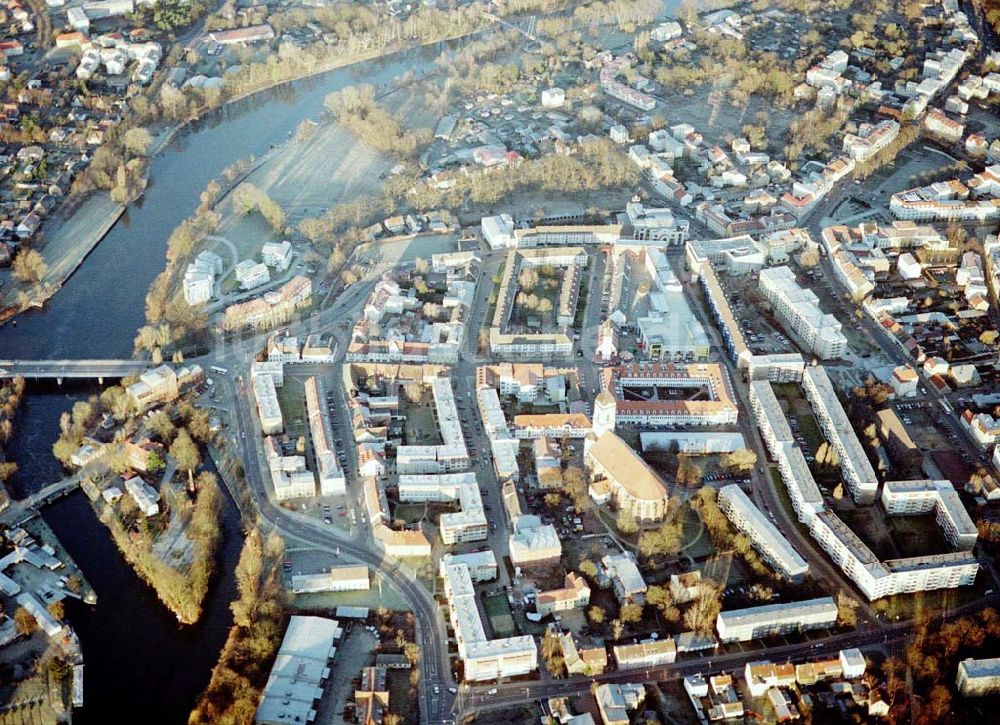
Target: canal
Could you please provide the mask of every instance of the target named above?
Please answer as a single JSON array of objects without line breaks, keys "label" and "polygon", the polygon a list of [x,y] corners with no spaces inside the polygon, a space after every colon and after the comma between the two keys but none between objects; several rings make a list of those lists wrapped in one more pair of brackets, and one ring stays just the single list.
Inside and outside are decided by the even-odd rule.
[{"label": "canal", "polygon": [[[355,83],[384,84],[412,69],[426,67],[443,48],[435,46],[340,70],[264,92],[226,108],[182,132],[152,161],[150,183],[140,203],[132,206],[44,309],[19,316],[17,324],[0,327],[0,359],[82,359],[131,357],[135,332],[143,323],[146,290],[165,263],[166,240],[172,230],[196,208],[201,190],[227,166],[252,154],[259,157],[272,146],[286,142],[301,121],[321,115],[324,95]],[[77,492],[47,508],[43,515],[97,592],[98,602],[94,607],[73,604],[66,609],[82,641],[85,663],[85,706],[73,714],[79,723],[121,722],[123,715],[151,725],[184,723],[199,692],[205,687],[232,620],[229,605],[235,594],[234,569],[242,542],[237,510],[228,498],[220,523],[224,530],[217,575],[206,600],[203,619],[195,626],[181,626],[126,564],[82,493]],[[30,383],[7,452],[21,469],[10,485],[12,497],[23,497],[64,475],[50,450],[59,433],[59,417],[77,401],[99,392],[97,385],[62,385]],[[338,157],[321,160],[336,166]]]}]

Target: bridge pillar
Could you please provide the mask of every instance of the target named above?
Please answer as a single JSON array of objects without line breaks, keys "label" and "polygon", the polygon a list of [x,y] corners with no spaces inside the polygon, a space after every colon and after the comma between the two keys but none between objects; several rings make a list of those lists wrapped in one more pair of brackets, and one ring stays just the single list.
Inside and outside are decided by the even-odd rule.
[{"label": "bridge pillar", "polygon": [[99,375],[98,380],[99,384],[103,386],[103,377]]},{"label": "bridge pillar", "polygon": [[57,384],[62,385],[63,381],[62,377],[57,377],[56,380],[57,380]]}]

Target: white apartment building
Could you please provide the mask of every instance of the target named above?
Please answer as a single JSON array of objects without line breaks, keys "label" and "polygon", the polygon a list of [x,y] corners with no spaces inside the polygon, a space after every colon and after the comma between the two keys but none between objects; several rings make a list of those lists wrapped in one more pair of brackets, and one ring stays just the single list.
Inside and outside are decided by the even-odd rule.
[{"label": "white apartment building", "polygon": [[878,482],[874,471],[845,411],[840,403],[825,369],[817,365],[805,368],[803,379],[803,388],[826,438],[839,457],[841,470],[846,484],[856,502],[867,503],[874,501]]},{"label": "white apartment building", "polygon": [[[833,560],[870,600],[896,594],[962,586],[974,583],[978,568],[978,561],[967,551],[940,555],[881,561],[826,505],[801,451],[798,447],[770,384],[762,381],[753,381],[750,385],[750,404],[758,426],[771,455],[777,462],[791,500],[800,521],[808,526],[813,537]],[[888,482],[882,494],[888,511],[897,513],[929,511],[928,504],[937,511],[939,524],[955,546],[968,545],[974,531],[964,519],[964,508],[954,491],[942,497],[943,504],[937,509],[939,490],[935,485],[932,502],[928,482]],[[868,489],[872,501],[877,487],[874,482]],[[807,374],[821,368],[806,368]],[[919,490],[915,493],[908,493],[913,486]]]},{"label": "white apartment building", "polygon": [[747,496],[738,484],[729,484],[719,489],[718,500],[720,507],[736,528],[747,536],[755,548],[783,577],[794,580],[803,577],[808,571],[808,564],[795,550],[788,541]]},{"label": "white apartment building", "polygon": [[478,583],[492,580],[496,578],[498,573],[498,567],[495,555],[492,550],[488,550],[458,554],[446,553],[441,556],[439,570],[442,577],[447,566],[454,564],[463,564],[467,566],[472,580]]},{"label": "white apartment building", "polygon": [[490,329],[490,350],[493,355],[501,359],[538,358],[547,359],[561,357],[568,357],[572,354],[573,346],[571,338],[564,333],[528,334],[510,334],[502,333],[499,328],[494,327]]},{"label": "white apartment building", "polygon": [[243,260],[236,264],[234,272],[235,277],[243,290],[247,290],[255,288],[267,283],[270,281],[270,273],[266,265],[250,260]]},{"label": "white apartment building", "polygon": [[538,668],[538,655],[534,637],[525,635],[493,640],[488,640],[479,614],[474,587],[468,566],[462,563],[441,564],[445,595],[449,604],[449,616],[454,632],[459,655],[463,662],[465,679],[473,681],[493,680],[503,677],[512,677],[532,672]]},{"label": "white apartment building", "polygon": [[284,363],[277,361],[265,360],[267,361],[256,361],[251,364],[251,377],[255,377],[263,375],[271,377],[276,388],[281,388],[284,383]]},{"label": "white apartment building", "polygon": [[979,696],[991,694],[1000,691],[1000,658],[979,659],[967,658],[958,664],[956,678],[956,685],[963,696]]},{"label": "white apartment building", "polygon": [[404,502],[459,502],[460,511],[441,514],[439,521],[439,529],[444,543],[449,545],[461,542],[470,542],[486,540],[488,536],[488,524],[478,484],[474,473],[470,472],[461,473],[418,475],[399,475],[399,499]]},{"label": "white apartment building", "polygon": [[283,419],[273,377],[269,375],[259,375],[253,377],[253,384],[262,431],[266,435],[274,435],[283,431]]},{"label": "white apartment building", "polygon": [[974,582],[978,569],[978,562],[970,552],[959,552],[930,556],[881,561],[871,551],[833,512],[827,510],[815,515],[810,526],[811,534],[834,561],[856,584],[870,601],[891,595],[970,585]]},{"label": "white apartment building", "polygon": [[403,445],[396,449],[396,471],[401,474],[428,474],[466,471],[469,467],[469,458],[450,379],[437,377],[430,382],[442,444],[433,446]]},{"label": "white apartment building", "polygon": [[761,381],[750,381],[750,405],[762,437],[773,459],[777,462],[799,520],[808,524],[814,515],[825,508],[825,503],[802,452],[798,447],[787,420],[769,382]]},{"label": "white apartment building", "polygon": [[262,246],[261,255],[263,264],[274,269],[280,273],[287,270],[292,260],[292,246],[289,241],[285,240],[280,242],[267,242]]},{"label": "white apartment building", "polygon": [[832,597],[823,597],[810,600],[767,605],[743,609],[720,612],[715,623],[721,642],[748,641],[790,632],[803,631],[831,626],[836,622],[838,613],[837,607]]},{"label": "white apartment building", "polygon": [[346,479],[343,471],[339,465],[332,430],[324,404],[325,398],[323,385],[317,377],[311,376],[305,384],[306,411],[317,468],[320,495],[325,496],[343,495],[346,491]]},{"label": "white apartment building", "polygon": [[275,493],[275,499],[279,502],[298,498],[313,497],[316,492],[315,480],[312,472],[306,469],[305,458],[299,455],[289,456],[283,455],[276,440],[269,435],[264,441],[265,454]]},{"label": "white apartment building", "polygon": [[917,515],[935,512],[936,521],[953,547],[963,550],[970,550],[974,547],[978,537],[978,530],[950,481],[946,480],[913,480],[911,481],[886,481],[883,486],[881,500],[884,509],[890,515]]},{"label": "white apartment building", "polygon": [[143,515],[147,517],[154,516],[159,513],[159,507],[158,503],[160,499],[159,493],[139,477],[135,476],[125,481],[124,485],[127,492]]},{"label": "white apartment building", "polygon": [[686,242],[689,234],[689,222],[685,220],[677,220],[669,209],[663,208],[646,208],[640,201],[632,200],[626,206],[626,217],[629,225],[632,229],[632,239],[641,240],[657,241],[669,246],[677,246]]},{"label": "white apartment building", "polygon": [[515,246],[514,233],[514,222],[511,215],[506,213],[495,216],[481,218],[481,234],[491,249],[495,250]]},{"label": "white apartment building", "polygon": [[847,349],[847,339],[841,331],[841,323],[831,314],[823,313],[819,305],[819,300],[812,291],[801,288],[795,280],[795,275],[788,266],[763,269],[759,274],[759,288],[762,294],[771,304],[776,315],[782,323],[791,329],[812,352],[822,359],[833,359],[843,357]]},{"label": "white apartment building", "polygon": [[188,305],[193,306],[210,301],[213,295],[215,278],[211,273],[199,270],[194,264],[189,264],[183,279],[183,294]]},{"label": "white apartment building", "polygon": [[647,586],[633,556],[629,553],[607,554],[601,559],[600,577],[608,579],[620,603],[631,601],[640,604],[644,603]]},{"label": "white apartment building", "polygon": [[747,375],[750,380],[765,380],[774,383],[780,383],[801,382],[805,366],[805,361],[799,353],[777,353],[765,355],[749,355],[747,362]]},{"label": "white apartment building", "polygon": [[489,387],[482,387],[477,390],[478,405],[482,422],[490,442],[494,468],[499,481],[511,480],[519,481],[520,473],[517,458],[519,442],[511,433],[496,389]]}]

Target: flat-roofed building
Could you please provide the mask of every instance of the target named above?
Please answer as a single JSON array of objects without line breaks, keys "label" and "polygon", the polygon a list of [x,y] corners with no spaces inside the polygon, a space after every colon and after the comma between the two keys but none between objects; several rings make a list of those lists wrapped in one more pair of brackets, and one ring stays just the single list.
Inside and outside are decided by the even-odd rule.
[{"label": "flat-roofed building", "polygon": [[762,269],[759,276],[759,288],[764,298],[771,304],[775,314],[783,324],[790,328],[812,352],[822,359],[842,358],[847,350],[847,339],[841,331],[842,324],[831,314],[823,313],[819,305],[819,301],[814,293],[799,286],[791,269],[786,266]]},{"label": "flat-roofed building", "polygon": [[248,290],[266,284],[270,281],[270,272],[265,264],[256,262],[252,260],[243,260],[235,265],[234,271],[234,275],[236,279],[240,284],[241,289]]},{"label": "flat-roofed building", "polygon": [[318,377],[312,376],[306,380],[305,387],[306,409],[312,443],[315,456],[320,495],[326,496],[343,495],[346,491],[346,478],[337,460],[337,454],[331,426],[324,403],[325,401],[324,388]]},{"label": "flat-roofed building", "polygon": [[782,383],[801,382],[805,366],[805,361],[799,353],[777,353],[766,355],[750,355],[747,366],[747,374],[750,380],[765,380],[775,383]]},{"label": "flat-roofed building", "polygon": [[711,264],[706,264],[702,268],[699,278],[710,310],[717,327],[722,336],[725,347],[731,362],[741,368],[745,368],[752,354],[748,346],[742,329],[735,317],[725,293]]},{"label": "flat-roofed building", "polygon": [[369,571],[367,566],[361,565],[332,566],[329,571],[312,574],[300,574],[292,576],[292,589],[295,594],[320,592],[361,591],[367,591],[370,587]]},{"label": "flat-roofed building", "polygon": [[959,662],[957,669],[956,684],[962,695],[969,696],[979,696],[993,694],[1000,691],[1000,658],[978,659],[968,658]]},{"label": "flat-roofed building", "polygon": [[674,638],[678,653],[698,652],[709,650],[713,650],[718,647],[718,641],[715,636],[709,633],[705,633],[693,631],[679,633]]},{"label": "flat-roofed building", "polygon": [[612,498],[619,509],[641,522],[653,522],[662,520],[666,516],[668,498],[666,488],[658,476],[633,449],[612,431],[607,431],[587,447],[586,462],[593,478],[603,478],[609,482]]},{"label": "flat-roofed building", "polygon": [[485,540],[488,535],[488,524],[477,480],[473,472],[462,472],[461,473],[417,475],[405,474],[399,476],[398,486],[400,500],[404,502],[459,502],[460,511],[440,514],[439,529],[443,543],[448,544]]},{"label": "flat-roofed building", "polygon": [[268,241],[262,246],[261,253],[262,261],[264,265],[274,268],[280,272],[287,270],[292,260],[292,246],[289,241],[285,240],[280,242]]},{"label": "flat-roofed building", "polygon": [[796,442],[784,412],[769,382],[765,381],[754,380],[749,383],[749,396],[750,406],[761,433],[763,439],[771,455],[778,461],[778,454],[796,446]]},{"label": "flat-roofed building", "polygon": [[438,445],[401,445],[396,450],[396,467],[399,474],[428,474],[466,471],[469,466],[469,458],[451,383],[448,378],[434,377],[430,382],[437,422],[442,443]]},{"label": "flat-roofed building", "polygon": [[489,387],[477,387],[477,400],[482,423],[489,439],[495,473],[501,482],[508,480],[520,481],[520,470],[517,458],[520,442],[512,435],[496,389]]},{"label": "flat-roofed building", "polygon": [[459,655],[463,662],[465,679],[473,681],[493,680],[502,677],[513,677],[534,671],[538,668],[537,649],[534,638],[526,635],[492,640],[488,639],[479,613],[474,586],[467,565],[460,563],[443,565],[444,592],[449,604],[449,615],[455,637]]},{"label": "flat-roofed building", "polygon": [[290,722],[311,722],[316,716],[315,702],[323,696],[323,685],[330,675],[329,663],[336,651],[334,644],[340,637],[342,630],[336,620],[309,616],[292,616],[267,681],[255,718],[256,725],[284,725]]},{"label": "flat-roofed building", "polygon": [[750,381],[750,405],[762,437],[773,459],[777,462],[794,508],[801,522],[808,524],[814,515],[825,508],[825,503],[802,453],[797,445],[786,418],[769,382],[763,381]]},{"label": "flat-roofed building", "polygon": [[809,600],[768,605],[721,612],[716,620],[716,628],[722,642],[747,641],[790,632],[821,628],[832,626],[836,622],[838,612],[836,604],[832,597],[823,597]]},{"label": "flat-roofed building", "polygon": [[974,547],[978,537],[978,530],[961,501],[951,482],[947,480],[914,480],[912,481],[886,481],[883,486],[881,501],[884,508],[889,515],[917,515],[929,513],[933,511],[937,522],[948,541],[957,549],[970,550]]},{"label": "flat-roofed building", "polygon": [[678,431],[640,431],[639,435],[642,451],[674,451],[694,455],[708,455],[733,452],[748,447],[744,438],[740,431],[701,431],[682,430]]},{"label": "flat-roofed building", "polygon": [[737,236],[707,240],[689,240],[686,246],[686,259],[694,279],[712,267],[718,272],[725,272],[732,275],[741,275],[750,274],[763,268],[768,263],[768,253],[764,244],[755,240],[747,234]]},{"label": "flat-roofed building", "polygon": [[824,368],[817,366],[806,367],[803,378],[803,388],[826,438],[837,453],[845,482],[855,501],[859,503],[869,503],[874,500],[878,483],[876,476],[860,442]]},{"label": "flat-roofed building", "polygon": [[970,585],[974,582],[980,564],[969,551],[882,561],[833,512],[825,510],[815,516],[810,523],[810,533],[834,561],[856,584],[870,601],[891,595]]},{"label": "flat-roofed building", "polygon": [[440,570],[442,577],[445,566],[460,563],[466,565],[474,582],[482,582],[496,579],[498,571],[496,557],[492,550],[488,550],[458,554],[446,553],[441,556],[440,565]]},{"label": "flat-roofed building", "polygon": [[573,343],[570,337],[563,332],[530,334],[511,334],[501,332],[499,328],[493,326],[490,330],[490,349],[492,354],[498,358],[505,359],[541,358],[545,359],[567,357],[571,356],[573,349]]},{"label": "flat-roofed building", "polygon": [[768,562],[772,564],[779,574],[788,579],[795,580],[804,576],[809,568],[807,562],[798,554],[788,541],[757,507],[737,484],[730,484],[721,488],[718,495],[718,501],[721,509],[737,529],[746,535],[753,545]]},{"label": "flat-roofed building", "polygon": [[278,399],[273,378],[269,375],[258,375],[253,378],[253,384],[262,431],[266,435],[274,435],[282,432],[284,428],[282,413]]},{"label": "flat-roofed building", "polygon": [[682,245],[687,240],[690,226],[688,221],[676,219],[670,209],[662,208],[648,208],[638,201],[631,201],[626,206],[626,215],[633,239],[659,241],[668,246]]}]

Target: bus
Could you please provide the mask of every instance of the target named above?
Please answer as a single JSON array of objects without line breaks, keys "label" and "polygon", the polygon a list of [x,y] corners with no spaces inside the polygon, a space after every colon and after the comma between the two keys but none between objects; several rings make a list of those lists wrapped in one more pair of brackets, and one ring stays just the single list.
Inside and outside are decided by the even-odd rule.
[{"label": "bus", "polygon": [[220,375],[228,375],[228,369],[219,366],[210,366],[210,372]]}]

